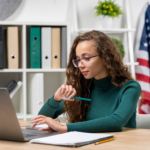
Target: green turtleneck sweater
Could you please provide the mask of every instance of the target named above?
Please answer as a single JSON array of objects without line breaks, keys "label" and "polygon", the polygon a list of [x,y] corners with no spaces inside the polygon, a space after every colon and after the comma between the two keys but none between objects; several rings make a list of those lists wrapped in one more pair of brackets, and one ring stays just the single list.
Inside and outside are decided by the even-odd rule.
[{"label": "green turtleneck sweater", "polygon": [[[141,88],[138,82],[137,82],[133,80],[129,80],[125,85],[121,87],[117,87],[112,84],[111,82],[111,78],[109,76],[104,78],[103,79],[97,80],[93,78],[91,92],[91,97],[90,108],[87,113],[86,116],[86,120],[83,122],[73,123],[67,124],[67,128],[68,132],[71,131],[94,132],[101,132],[122,131],[123,127],[136,128],[136,110],[137,102],[141,93]],[[55,118],[62,114],[63,105],[64,99],[60,102],[55,101],[54,96],[52,96],[42,108],[39,113],[40,114],[53,118]]]}]

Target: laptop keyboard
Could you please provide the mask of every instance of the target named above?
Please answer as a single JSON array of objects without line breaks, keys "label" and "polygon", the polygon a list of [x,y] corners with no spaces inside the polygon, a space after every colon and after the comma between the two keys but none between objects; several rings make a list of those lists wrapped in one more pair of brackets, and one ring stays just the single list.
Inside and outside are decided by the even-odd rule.
[{"label": "laptop keyboard", "polygon": [[38,135],[28,134],[23,134],[24,138],[27,138],[36,136]]}]

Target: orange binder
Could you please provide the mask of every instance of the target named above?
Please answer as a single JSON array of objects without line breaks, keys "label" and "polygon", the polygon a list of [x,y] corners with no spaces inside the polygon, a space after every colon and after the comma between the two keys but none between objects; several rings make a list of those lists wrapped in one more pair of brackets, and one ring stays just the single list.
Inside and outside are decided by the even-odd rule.
[{"label": "orange binder", "polygon": [[52,43],[52,47],[51,51],[52,50],[51,59],[52,63],[51,61],[51,68],[60,68],[60,63],[61,59],[59,58],[61,58],[60,51],[60,28],[52,28],[51,32],[52,36],[51,34]]},{"label": "orange binder", "polygon": [[18,69],[19,67],[19,56],[18,52],[19,54],[19,50],[18,35],[18,27],[8,27],[7,30],[7,51],[8,65],[8,69]]}]

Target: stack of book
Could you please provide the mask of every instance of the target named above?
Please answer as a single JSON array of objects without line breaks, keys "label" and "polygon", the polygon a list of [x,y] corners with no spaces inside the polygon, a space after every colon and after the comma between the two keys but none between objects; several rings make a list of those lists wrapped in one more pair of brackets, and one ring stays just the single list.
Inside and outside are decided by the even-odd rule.
[{"label": "stack of book", "polygon": [[28,36],[30,39],[30,68],[41,68],[45,69],[56,68],[66,68],[67,62],[67,28],[65,27],[41,27],[35,26],[37,27],[30,27],[30,31]]}]

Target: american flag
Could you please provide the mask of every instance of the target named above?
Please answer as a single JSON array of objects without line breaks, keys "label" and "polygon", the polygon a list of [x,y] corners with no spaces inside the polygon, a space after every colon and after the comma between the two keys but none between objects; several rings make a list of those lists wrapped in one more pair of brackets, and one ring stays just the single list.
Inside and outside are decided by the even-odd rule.
[{"label": "american flag", "polygon": [[140,63],[138,64],[140,65],[136,66],[136,78],[140,85],[141,85],[142,91],[142,100],[140,105],[139,112],[141,114],[150,114],[150,5],[146,4],[143,9],[141,13],[138,21],[137,24],[135,40],[135,51],[136,61]]}]

